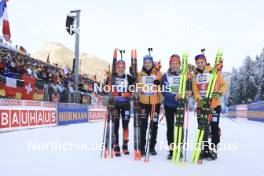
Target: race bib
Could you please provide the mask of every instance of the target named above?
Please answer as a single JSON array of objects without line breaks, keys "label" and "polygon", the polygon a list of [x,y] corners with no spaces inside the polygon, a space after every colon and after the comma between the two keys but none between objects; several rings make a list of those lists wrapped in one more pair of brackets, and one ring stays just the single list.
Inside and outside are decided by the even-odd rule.
[{"label": "race bib", "polygon": [[211,75],[212,74],[208,73],[199,74],[201,73],[197,74],[196,78],[196,82],[198,90],[199,90],[199,94],[200,94],[202,98],[205,98],[206,94],[206,92],[211,76]]},{"label": "race bib", "polygon": [[154,79],[155,81],[157,77],[153,75],[151,76],[143,76],[142,79],[143,87],[141,92],[143,95],[147,95],[149,96],[154,95],[154,92],[152,91],[152,87],[154,84]]},{"label": "race bib", "polygon": [[119,93],[127,92],[128,84],[128,82],[126,78],[127,78],[127,76],[124,78],[115,78],[115,85],[114,83],[115,87],[115,91]]},{"label": "race bib", "polygon": [[175,94],[179,91],[180,77],[181,76],[169,76],[167,73],[167,79],[169,83],[171,89],[171,93]]}]

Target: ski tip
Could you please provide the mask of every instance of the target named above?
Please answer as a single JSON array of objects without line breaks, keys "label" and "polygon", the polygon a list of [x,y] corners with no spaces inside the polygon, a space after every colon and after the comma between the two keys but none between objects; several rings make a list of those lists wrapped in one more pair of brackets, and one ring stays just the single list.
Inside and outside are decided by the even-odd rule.
[{"label": "ski tip", "polygon": [[117,57],[118,48],[115,48],[113,56],[114,58],[118,58]]},{"label": "ski tip", "polygon": [[135,50],[131,49],[131,57],[133,60],[134,56],[134,51]]},{"label": "ski tip", "polygon": [[141,159],[141,157],[137,156],[136,155],[134,159],[136,160],[134,161],[140,161]]},{"label": "ski tip", "polygon": [[141,155],[140,151],[135,150],[134,154],[134,158],[136,161],[140,161],[141,159]]},{"label": "ski tip", "polygon": [[218,48],[218,52],[221,53],[223,53],[223,49],[222,48]]},{"label": "ski tip", "polygon": [[141,153],[142,152],[138,151],[137,158],[139,160],[141,160]]},{"label": "ski tip", "polygon": [[219,48],[217,51],[217,56],[220,57],[220,60],[222,56],[223,58],[223,49]]},{"label": "ski tip", "polygon": [[197,163],[199,165],[201,165],[202,164],[202,160],[198,160]]},{"label": "ski tip", "polygon": [[149,161],[150,160],[146,159],[145,158],[144,163],[148,164],[146,163],[149,163]]},{"label": "ski tip", "polygon": [[137,160],[137,154],[138,153],[134,152],[134,159]]},{"label": "ski tip", "polygon": [[137,57],[137,53],[136,49],[132,49],[131,52],[131,58],[136,59]]},{"label": "ski tip", "polygon": [[182,161],[181,160],[180,165],[186,167],[188,164],[188,162],[184,161]]},{"label": "ski tip", "polygon": [[107,157],[107,150],[104,150],[103,155],[103,157],[101,158],[106,159]]},{"label": "ski tip", "polygon": [[188,51],[187,50],[183,52],[183,57],[187,58],[188,56]]},{"label": "ski tip", "polygon": [[111,158],[114,158],[115,153],[113,152],[115,151],[111,150]]}]

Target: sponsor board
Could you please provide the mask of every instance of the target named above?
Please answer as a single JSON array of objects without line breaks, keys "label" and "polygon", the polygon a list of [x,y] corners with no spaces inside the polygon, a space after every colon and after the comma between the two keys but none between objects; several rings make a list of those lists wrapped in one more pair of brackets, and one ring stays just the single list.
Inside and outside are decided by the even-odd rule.
[{"label": "sponsor board", "polygon": [[59,103],[58,106],[58,125],[66,125],[71,124],[88,122],[88,106],[86,105],[79,104],[63,103]]},{"label": "sponsor board", "polygon": [[107,107],[100,105],[90,105],[89,108],[89,120],[101,120],[106,118],[108,114],[108,112]]},{"label": "sponsor board", "polygon": [[56,115],[56,103],[25,100],[2,99],[0,99],[0,131],[9,131],[23,129],[34,128],[48,126],[56,126],[57,122]]}]

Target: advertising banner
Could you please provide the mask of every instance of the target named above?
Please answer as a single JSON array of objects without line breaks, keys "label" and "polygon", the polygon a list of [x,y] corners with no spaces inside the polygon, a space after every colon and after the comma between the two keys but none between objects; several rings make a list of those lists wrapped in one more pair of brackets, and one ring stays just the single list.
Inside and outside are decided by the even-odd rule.
[{"label": "advertising banner", "polygon": [[51,102],[45,102],[26,100],[3,99],[0,99],[0,131],[9,131],[23,129],[34,128],[46,126],[56,126],[57,122],[56,115],[56,104],[55,104]]},{"label": "advertising banner", "polygon": [[58,106],[58,125],[66,125],[71,124],[88,122],[88,107],[89,106],[80,104],[64,103],[59,103]]}]

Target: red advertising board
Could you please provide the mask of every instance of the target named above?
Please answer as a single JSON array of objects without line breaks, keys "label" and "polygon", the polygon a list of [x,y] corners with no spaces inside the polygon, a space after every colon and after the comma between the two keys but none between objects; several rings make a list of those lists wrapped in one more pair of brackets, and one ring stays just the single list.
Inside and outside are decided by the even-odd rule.
[{"label": "red advertising board", "polygon": [[31,101],[23,100],[18,100],[0,99],[0,131],[8,131],[22,129],[33,128],[47,126],[54,126],[57,124],[56,113],[56,106],[54,103],[46,102]]},{"label": "red advertising board", "polygon": [[107,108],[105,106],[97,105],[92,105],[90,106],[89,107],[89,120],[101,120],[106,118],[108,114]]},{"label": "red advertising board", "polygon": [[237,105],[236,108],[236,116],[242,118],[247,118],[247,114],[248,110],[247,104],[243,104],[241,105]]}]

